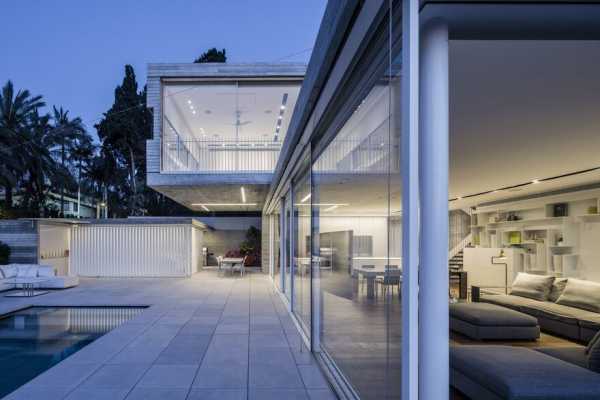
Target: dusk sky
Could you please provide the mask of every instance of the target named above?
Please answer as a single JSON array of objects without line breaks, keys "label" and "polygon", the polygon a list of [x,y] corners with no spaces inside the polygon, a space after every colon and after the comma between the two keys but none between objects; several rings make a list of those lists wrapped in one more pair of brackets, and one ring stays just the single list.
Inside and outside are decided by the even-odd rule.
[{"label": "dusk sky", "polygon": [[91,1],[72,0],[36,1],[3,0],[0,5],[0,37],[4,38],[0,66],[0,82],[3,86],[9,78],[17,89],[27,88],[34,94],[41,94],[49,106],[58,105],[70,110],[70,116],[81,116],[89,132],[95,136],[93,125],[113,103],[114,89],[122,80],[125,64],[133,65],[141,88],[145,84],[146,64],[152,62],[191,62],[205,50],[212,47],[227,49],[228,62],[308,61],[318,30],[327,0],[246,0],[209,1],[193,0],[115,0]]}]

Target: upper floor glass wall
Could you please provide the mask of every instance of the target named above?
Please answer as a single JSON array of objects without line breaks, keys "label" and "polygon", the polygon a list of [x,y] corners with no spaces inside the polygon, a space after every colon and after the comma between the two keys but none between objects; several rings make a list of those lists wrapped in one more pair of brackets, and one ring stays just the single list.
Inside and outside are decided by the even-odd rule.
[{"label": "upper floor glass wall", "polygon": [[171,82],[163,84],[162,147],[162,172],[209,172],[214,173],[253,172],[270,172],[274,170],[298,95],[301,82],[292,80],[278,81],[252,81]]}]

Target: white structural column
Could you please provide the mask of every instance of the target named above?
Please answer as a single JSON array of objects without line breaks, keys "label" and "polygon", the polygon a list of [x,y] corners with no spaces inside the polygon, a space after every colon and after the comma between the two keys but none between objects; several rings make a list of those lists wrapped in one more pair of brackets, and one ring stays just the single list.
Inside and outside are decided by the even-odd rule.
[{"label": "white structural column", "polygon": [[402,292],[402,400],[418,400],[418,285],[419,247],[419,203],[418,149],[419,120],[419,2],[415,0],[404,0],[402,11],[402,61],[401,100],[401,116],[402,120],[401,143],[402,191],[402,259],[403,269]]},{"label": "white structural column", "polygon": [[421,227],[419,289],[419,400],[440,400],[448,398],[449,390],[448,283],[448,179],[449,157],[449,92],[448,29],[444,21],[437,19],[428,22],[421,28],[420,79],[420,163],[420,183]]}]

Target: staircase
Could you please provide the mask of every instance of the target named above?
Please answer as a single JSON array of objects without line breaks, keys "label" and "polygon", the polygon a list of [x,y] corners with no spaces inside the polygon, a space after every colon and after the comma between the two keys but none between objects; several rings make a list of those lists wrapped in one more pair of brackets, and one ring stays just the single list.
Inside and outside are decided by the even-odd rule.
[{"label": "staircase", "polygon": [[463,268],[463,257],[464,251],[462,248],[458,253],[453,256],[449,261],[449,268],[450,272],[457,272],[462,270]]}]

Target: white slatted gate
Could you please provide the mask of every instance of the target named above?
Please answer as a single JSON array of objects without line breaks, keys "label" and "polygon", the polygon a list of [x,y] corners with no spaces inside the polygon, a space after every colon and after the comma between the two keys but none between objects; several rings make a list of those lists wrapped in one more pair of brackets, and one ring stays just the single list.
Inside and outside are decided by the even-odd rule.
[{"label": "white slatted gate", "polygon": [[180,277],[189,276],[197,270],[193,266],[194,258],[192,252],[192,224],[168,225],[162,224],[152,225],[148,224],[96,225],[74,225],[72,234],[70,267],[72,274],[90,277]]}]

